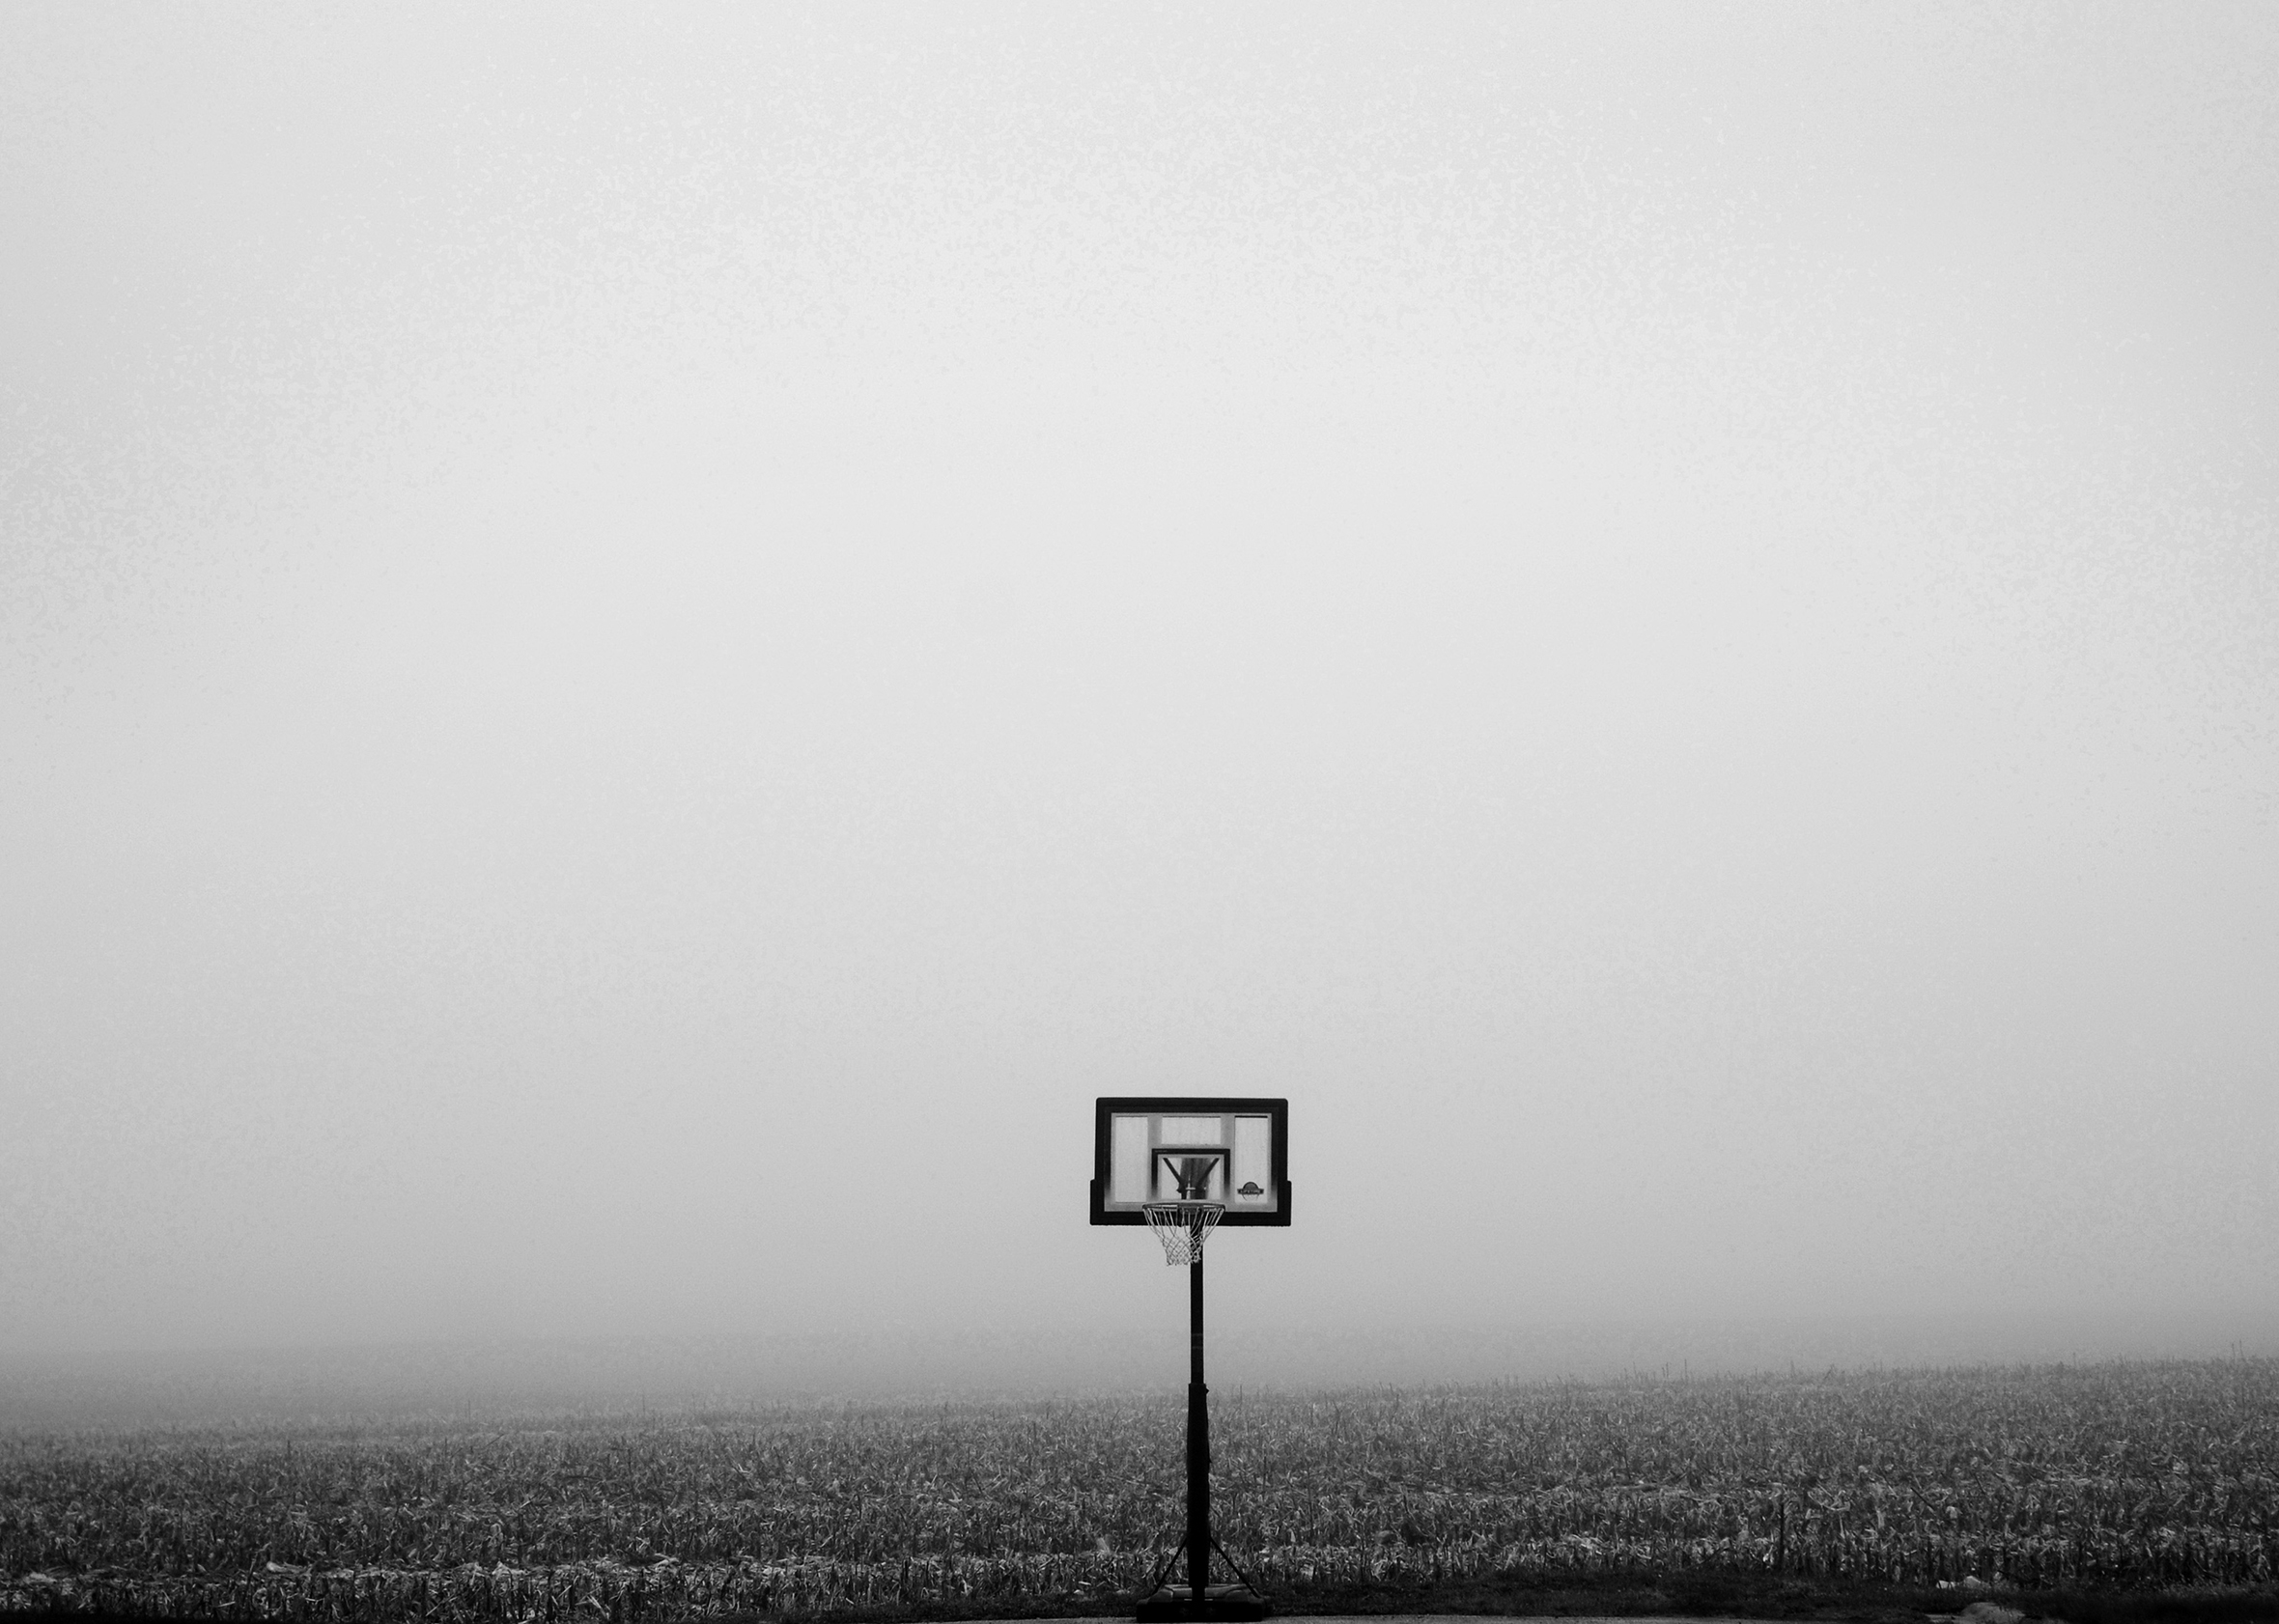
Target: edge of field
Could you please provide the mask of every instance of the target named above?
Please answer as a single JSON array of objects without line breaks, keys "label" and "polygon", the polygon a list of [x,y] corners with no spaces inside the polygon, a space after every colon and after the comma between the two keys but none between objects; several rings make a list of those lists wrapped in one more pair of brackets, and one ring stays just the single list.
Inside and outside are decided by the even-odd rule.
[{"label": "edge of field", "polygon": [[[1608,1581],[1605,1584],[1542,1583],[1512,1577],[1410,1587],[1320,1585],[1280,1587],[1273,1596],[1275,1616],[1317,1620],[1366,1619],[1386,1624],[1401,1619],[1454,1616],[1587,1620],[1715,1620],[1728,1624],[2263,1624],[2279,1620],[2279,1584],[2108,1591],[1931,1590],[1722,1576],[1691,1576],[1663,1583]],[[794,1613],[744,1613],[707,1617],[708,1624],[1060,1624],[1133,1616],[1134,1597],[1071,1598],[1063,1595],[1026,1607],[988,1597],[890,1609],[850,1608]],[[154,1624],[145,1616],[69,1609],[0,1613],[6,1624]],[[683,1624],[679,1616],[660,1611],[628,1615],[622,1624]],[[1959,1610],[1976,1601],[2005,1611],[1964,1619]],[[165,1624],[243,1624],[239,1621],[183,1617]]]}]

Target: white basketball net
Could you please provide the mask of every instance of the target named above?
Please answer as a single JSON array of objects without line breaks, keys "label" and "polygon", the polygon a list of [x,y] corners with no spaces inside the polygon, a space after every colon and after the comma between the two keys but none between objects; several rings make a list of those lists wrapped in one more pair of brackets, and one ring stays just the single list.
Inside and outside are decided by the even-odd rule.
[{"label": "white basketball net", "polygon": [[1143,1208],[1147,1220],[1164,1246],[1168,1266],[1193,1265],[1201,1255],[1205,1240],[1217,1224],[1224,1210],[1222,1204],[1203,1202],[1150,1204]]}]

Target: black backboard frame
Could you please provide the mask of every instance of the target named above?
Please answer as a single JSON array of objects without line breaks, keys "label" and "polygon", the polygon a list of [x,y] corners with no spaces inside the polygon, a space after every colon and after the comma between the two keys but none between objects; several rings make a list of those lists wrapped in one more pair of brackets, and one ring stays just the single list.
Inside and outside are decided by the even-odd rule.
[{"label": "black backboard frame", "polygon": [[1144,1225],[1147,1220],[1143,1212],[1109,1212],[1104,1205],[1110,1179],[1111,1118],[1117,1114],[1263,1115],[1272,1118],[1271,1179],[1278,1197],[1273,1212],[1239,1212],[1230,1206],[1219,1220],[1220,1227],[1286,1226],[1291,1222],[1291,1186],[1288,1176],[1288,1102],[1286,1098],[1170,1096],[1099,1097],[1095,1108],[1095,1162],[1090,1187],[1090,1222],[1095,1225]]}]

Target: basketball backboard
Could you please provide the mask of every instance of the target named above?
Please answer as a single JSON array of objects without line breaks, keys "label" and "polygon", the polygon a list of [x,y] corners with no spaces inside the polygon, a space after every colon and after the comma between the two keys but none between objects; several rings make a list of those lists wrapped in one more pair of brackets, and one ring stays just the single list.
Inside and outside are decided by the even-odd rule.
[{"label": "basketball backboard", "polygon": [[1290,1221],[1290,1186],[1287,1174],[1287,1100],[1279,1099],[1204,1097],[1101,1097],[1096,1103],[1095,1164],[1089,1195],[1092,1224],[1147,1224],[1146,1206],[1184,1201],[1205,1201],[1224,1206],[1220,1226],[1286,1226]]}]

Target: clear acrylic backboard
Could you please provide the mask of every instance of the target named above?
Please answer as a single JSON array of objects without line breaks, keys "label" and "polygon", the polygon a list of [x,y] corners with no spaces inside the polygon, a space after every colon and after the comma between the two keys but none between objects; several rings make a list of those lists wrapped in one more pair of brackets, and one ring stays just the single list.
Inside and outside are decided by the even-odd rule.
[{"label": "clear acrylic backboard", "polygon": [[1286,1226],[1290,1221],[1286,1099],[1206,1097],[1101,1097],[1096,1103],[1095,1162],[1090,1194],[1091,1223],[1145,1225],[1147,1206],[1183,1201],[1204,1201],[1224,1206],[1220,1226]]}]

